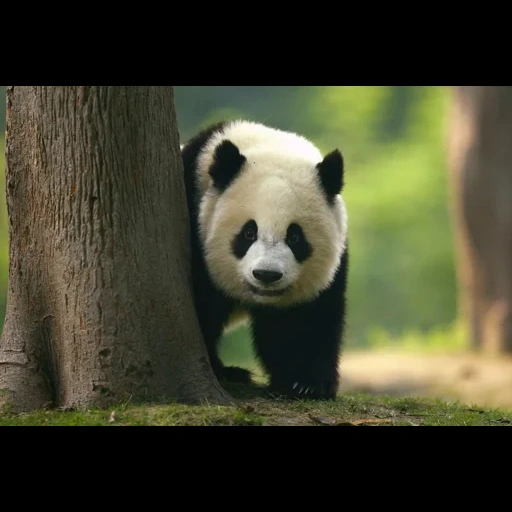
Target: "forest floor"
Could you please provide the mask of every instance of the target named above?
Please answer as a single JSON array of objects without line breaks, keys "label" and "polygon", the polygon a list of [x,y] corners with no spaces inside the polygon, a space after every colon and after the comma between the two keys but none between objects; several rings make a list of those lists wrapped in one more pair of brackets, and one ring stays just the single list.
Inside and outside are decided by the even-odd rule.
[{"label": "forest floor", "polygon": [[197,406],[168,403],[162,404],[122,404],[109,410],[67,411],[39,411],[29,414],[0,414],[0,426],[279,426],[488,426],[512,426],[512,414],[498,409],[488,409],[467,406],[459,403],[447,403],[439,400],[420,398],[399,398],[361,394],[341,394],[335,401],[319,402],[308,400],[271,400],[248,394],[240,398],[240,388],[237,393],[231,392],[240,399],[238,404],[221,406],[215,405]]},{"label": "forest floor", "polygon": [[338,400],[330,402],[279,400],[265,398],[261,388],[227,387],[237,401],[235,405],[222,406],[212,405],[194,406],[169,403],[155,404],[122,403],[107,410],[73,411],[39,411],[29,414],[0,414],[0,426],[131,426],[135,425],[154,426],[480,426],[512,426],[512,359],[482,356],[466,353],[447,353],[413,352],[405,350],[375,350],[366,352],[345,352],[341,363],[342,383]]},{"label": "forest floor", "polygon": [[446,401],[459,401],[466,404],[512,411],[512,358],[487,356],[463,352],[445,353],[413,352],[391,349],[356,352],[347,352],[342,359],[341,368],[342,380],[341,393],[365,393],[373,395],[396,397],[418,397],[439,398]]},{"label": "forest floor", "polygon": [[487,357],[464,353],[447,354],[376,350],[368,352],[347,352],[341,361],[342,381],[339,398],[333,402],[298,401],[267,399],[260,388],[227,387],[239,403],[227,406],[193,406],[168,403],[160,404],[122,404],[109,410],[73,411],[41,411],[26,415],[0,414],[0,425],[60,426],[306,426],[512,426],[512,359]]}]

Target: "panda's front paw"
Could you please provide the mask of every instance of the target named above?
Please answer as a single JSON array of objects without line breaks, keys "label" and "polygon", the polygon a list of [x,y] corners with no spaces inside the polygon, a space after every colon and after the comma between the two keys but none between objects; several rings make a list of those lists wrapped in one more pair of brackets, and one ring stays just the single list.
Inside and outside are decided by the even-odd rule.
[{"label": "panda's front paw", "polygon": [[314,386],[309,386],[305,384],[299,383],[301,382],[296,382],[292,387],[292,391],[297,394],[299,395],[303,395],[306,397],[311,394],[312,395],[315,393],[316,389]]},{"label": "panda's front paw", "polygon": [[272,395],[287,398],[303,399],[326,400],[335,400],[337,393],[337,383],[329,381],[317,381],[309,379],[300,381],[299,380],[285,385],[282,384],[278,385],[274,384],[269,387],[269,391]]}]

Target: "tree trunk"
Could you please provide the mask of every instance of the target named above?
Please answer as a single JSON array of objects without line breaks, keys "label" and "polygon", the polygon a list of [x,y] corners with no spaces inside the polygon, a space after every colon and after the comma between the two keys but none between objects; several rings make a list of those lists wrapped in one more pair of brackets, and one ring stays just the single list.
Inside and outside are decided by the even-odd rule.
[{"label": "tree trunk", "polygon": [[455,90],[452,116],[450,156],[458,264],[461,314],[468,324],[473,347],[496,353],[512,353],[512,86],[457,86]]},{"label": "tree trunk", "polygon": [[6,170],[10,252],[8,297],[6,319],[0,346],[0,404],[9,404],[15,411],[26,411],[52,405],[66,408],[103,407],[125,399],[140,400],[173,399],[195,401],[225,402],[231,399],[216,380],[207,358],[193,306],[190,273],[188,218],[172,86],[9,86],[7,92]]}]

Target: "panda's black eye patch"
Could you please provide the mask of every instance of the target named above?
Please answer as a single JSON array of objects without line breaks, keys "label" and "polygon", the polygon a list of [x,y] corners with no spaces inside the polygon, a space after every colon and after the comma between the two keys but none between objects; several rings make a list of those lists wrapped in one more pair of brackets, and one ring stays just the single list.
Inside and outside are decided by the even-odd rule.
[{"label": "panda's black eye patch", "polygon": [[258,226],[254,220],[250,220],[244,225],[240,231],[235,237],[232,243],[232,251],[235,256],[239,259],[243,259],[254,242],[256,242],[258,233]]},{"label": "panda's black eye patch", "polygon": [[301,263],[305,262],[307,259],[311,257],[313,251],[312,247],[307,240],[303,231],[301,227],[297,224],[294,223],[289,226],[287,233],[286,240],[287,245],[289,246],[295,257],[298,262]]}]

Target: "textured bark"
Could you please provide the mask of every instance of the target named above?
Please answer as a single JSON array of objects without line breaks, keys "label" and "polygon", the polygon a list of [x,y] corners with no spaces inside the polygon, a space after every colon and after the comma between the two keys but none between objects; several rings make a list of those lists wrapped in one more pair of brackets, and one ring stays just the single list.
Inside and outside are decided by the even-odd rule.
[{"label": "textured bark", "polygon": [[105,406],[118,400],[161,399],[204,400],[219,402],[230,400],[212,372],[200,334],[191,294],[188,221],[172,86],[9,86],[7,96],[6,172],[10,254],[8,298],[6,320],[0,346],[0,403],[9,404],[16,410],[25,411],[51,404],[62,407]]},{"label": "textured bark", "polygon": [[457,248],[461,314],[468,322],[473,347],[496,353],[512,353],[512,86],[457,86],[454,91],[451,132],[450,158]]}]

